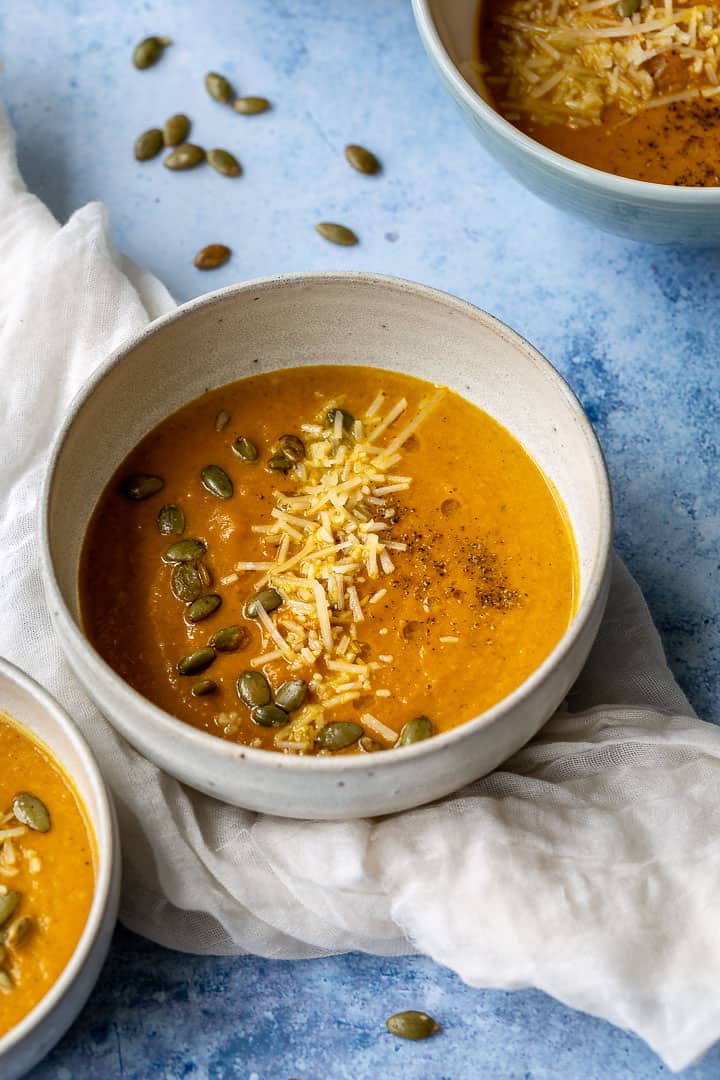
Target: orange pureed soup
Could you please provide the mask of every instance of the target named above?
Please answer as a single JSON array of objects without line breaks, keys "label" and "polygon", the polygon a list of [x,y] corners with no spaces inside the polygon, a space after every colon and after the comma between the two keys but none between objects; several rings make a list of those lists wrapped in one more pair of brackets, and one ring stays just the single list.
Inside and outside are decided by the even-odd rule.
[{"label": "orange pureed soup", "polygon": [[30,732],[0,710],[0,930],[0,1036],[6,1034],[35,1007],[55,983],[68,962],[82,934],[93,898],[95,875],[94,842],[79,799],[65,775],[44,746],[36,741]]},{"label": "orange pureed soup", "polygon": [[492,418],[451,391],[406,375],[371,368],[319,366],[284,370],[249,378],[207,393],[161,422],[122,463],[99,500],[86,532],[79,574],[80,605],[86,635],[106,661],[139,692],[176,717],[228,740],[291,753],[376,751],[445,731],[478,715],[517,688],[551,651],[572,619],[577,575],[573,538],[557,494],[519,443]]},{"label": "orange pureed soup", "polygon": [[717,43],[720,32],[720,5],[684,0],[618,0],[606,4],[574,0],[483,0],[480,10],[478,44],[480,65],[472,72],[483,81],[493,106],[515,125],[545,146],[581,163],[628,178],[682,186],[717,186],[720,182],[720,54]]}]

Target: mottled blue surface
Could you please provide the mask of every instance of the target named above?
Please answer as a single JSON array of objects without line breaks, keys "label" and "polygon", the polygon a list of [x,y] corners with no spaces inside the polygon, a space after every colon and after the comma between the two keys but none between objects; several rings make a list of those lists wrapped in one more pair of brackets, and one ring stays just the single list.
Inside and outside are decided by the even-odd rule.
[{"label": "mottled blue surface", "polygon": [[[118,246],[163,279],[179,300],[249,276],[313,268],[371,269],[413,278],[467,297],[506,320],[542,349],[570,380],[598,428],[615,486],[618,546],[645,590],[675,672],[701,715],[720,718],[718,422],[720,418],[720,253],[663,251],[602,235],[541,204],[500,171],[471,137],[432,74],[414,30],[408,0],[196,0],[192,3],[49,0],[33,5],[11,0],[0,8],[1,93],[17,129],[20,163],[27,182],[62,219],[90,198],[108,203]],[[87,1010],[32,1080],[79,1080],[86,1077],[167,1078],[421,1078],[427,1080],[658,1077],[668,1072],[641,1041],[533,992],[477,992],[423,958],[391,960],[354,956],[300,963],[186,957],[169,953],[119,931],[110,961]],[[208,169],[170,175],[159,162],[136,165],[130,152],[135,135],[179,109],[193,117],[197,142],[233,149],[246,167],[243,178],[227,181]],[[277,105],[271,114],[242,118],[205,97],[201,77],[210,68],[227,72],[241,92],[268,95]],[[403,1044],[383,1033],[386,1014],[409,1006],[426,1007],[442,1020],[445,1032],[425,1044]],[[132,45],[147,33],[169,34],[177,41],[157,67],[140,74],[129,63]],[[386,167],[379,178],[359,177],[344,164],[342,146],[357,140],[375,149]],[[236,253],[226,268],[205,276],[191,267],[194,251],[212,240],[228,243]],[[352,249],[332,248],[313,233],[313,223],[336,219],[356,229],[363,243]],[[720,1049],[683,1075],[699,1080],[720,1076]]]}]

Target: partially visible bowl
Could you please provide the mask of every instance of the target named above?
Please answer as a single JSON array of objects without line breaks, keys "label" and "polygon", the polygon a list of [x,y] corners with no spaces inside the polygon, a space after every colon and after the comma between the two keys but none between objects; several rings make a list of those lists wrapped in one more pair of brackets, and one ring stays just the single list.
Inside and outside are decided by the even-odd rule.
[{"label": "partially visible bowl", "polygon": [[[290,817],[333,819],[384,814],[434,800],[491,770],[534,735],[564,697],[581,668],[598,629],[607,594],[611,537],[610,492],[603,458],[590,423],[565,381],[537,351],[491,316],[455,298],[420,285],[375,275],[329,273],[270,278],[231,287],[184,305],[117,350],[98,371],[73,404],[53,452],[43,494],[42,557],[46,590],[59,637],[77,674],[112,724],[149,759],[186,783],[235,805]],[[96,501],[115,468],[148,431],[171,412],[210,388],[271,369],[321,363],[366,365],[403,371],[451,387],[501,421],[521,442],[554,483],[569,514],[580,556],[580,601],[575,618],[552,654],[515,692],[474,720],[401,751],[333,757],[287,755],[230,743],[180,722],[139,695],[102,660],[81,631],[77,592],[79,555],[84,531]]]},{"label": "partially visible bowl", "polygon": [[575,162],[547,148],[519,130],[501,116],[484,98],[465,65],[472,57],[478,4],[476,0],[412,0],[416,23],[425,48],[445,87],[457,103],[481,143],[514,177],[541,198],[555,206],[602,229],[631,239],[655,243],[705,247],[720,244],[720,188],[679,187],[623,178]]},{"label": "partially visible bowl", "polygon": [[86,743],[68,715],[54,699],[28,676],[0,657],[0,710],[8,713],[48,748],[74,786],[84,806],[96,842],[97,868],[94,895],[85,927],[70,960],[47,994],[19,1023],[0,1039],[0,1077],[4,1080],[14,1080],[27,1072],[48,1053],[77,1017],[96,982],[108,951],[118,912],[120,876],[119,840],[113,807],[98,768]]}]

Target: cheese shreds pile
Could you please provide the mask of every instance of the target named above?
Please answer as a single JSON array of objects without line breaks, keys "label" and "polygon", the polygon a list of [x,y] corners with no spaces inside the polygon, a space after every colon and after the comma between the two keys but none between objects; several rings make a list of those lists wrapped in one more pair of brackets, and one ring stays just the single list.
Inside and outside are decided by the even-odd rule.
[{"label": "cheese shreds pile", "polygon": [[[38,873],[41,867],[40,861],[34,850],[18,846],[17,841],[26,836],[30,832],[26,826],[18,823],[12,812],[0,816],[0,878],[11,878],[17,876],[22,859],[27,861],[30,873]],[[8,888],[0,883],[0,893],[6,892]]]},{"label": "cheese shreds pile", "polygon": [[[616,4],[597,0],[510,0],[496,17],[498,55],[491,74],[483,67],[483,77],[510,120],[524,118],[541,124],[560,123],[575,127],[601,123],[606,109],[611,106],[630,116],[644,109],[696,98],[710,98],[720,93],[720,6],[671,0],[655,3],[643,0],[636,14],[622,18]],[[670,60],[681,63],[683,86],[674,93],[663,92],[663,75]]]},{"label": "cheese shreds pile", "polygon": [[[392,539],[392,525],[396,519],[393,497],[410,490],[411,478],[400,471],[401,449],[443,397],[441,387],[407,420],[407,400],[399,400],[381,416],[387,397],[380,392],[362,417],[346,429],[350,419],[334,401],[327,402],[315,422],[300,426],[307,456],[286,474],[286,491],[275,490],[270,523],[251,526],[275,558],[266,562],[238,562],[230,579],[261,570],[263,576],[253,581],[247,593],[270,586],[282,596],[283,604],[271,613],[256,605],[263,634],[263,650],[249,662],[256,669],[274,661],[283,661],[291,671],[310,670],[311,703],[303,706],[274,738],[277,749],[302,753],[310,751],[318,732],[330,718],[327,712],[373,693],[373,674],[394,659],[388,653],[369,660],[361,643],[361,627],[386,594],[386,584],[408,545]],[[392,745],[397,734],[367,712],[360,721],[372,736]],[[377,690],[379,698],[389,692]]]}]

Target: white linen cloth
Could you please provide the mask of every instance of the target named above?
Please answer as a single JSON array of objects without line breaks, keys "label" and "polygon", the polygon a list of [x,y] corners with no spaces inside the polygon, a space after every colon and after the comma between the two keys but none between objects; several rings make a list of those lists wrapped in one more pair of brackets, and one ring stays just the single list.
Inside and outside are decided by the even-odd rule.
[{"label": "white linen cloth", "polygon": [[687,1065],[720,1036],[720,937],[716,907],[720,882],[720,729],[697,719],[669,672],[640,590],[617,560],[609,609],[586,671],[563,707],[534,741],[493,774],[436,805],[379,820],[330,823],[287,821],[230,808],[184,787],[136,754],[100,716],[69,671],[50,623],[38,567],[38,494],[51,440],[78,386],[113,348],[174,303],[164,288],[112,250],[105,208],[87,205],[61,227],[41,203],[26,191],[16,169],[12,133],[0,114],[0,543],[3,589],[0,652],[32,674],[65,704],[87,737],[117,800],[124,850],[123,921],[136,931],[173,948],[202,953],[257,953],[268,957],[300,958],[353,949],[384,954],[423,951],[476,987],[538,987],[576,1008],[601,1016],[642,1036],[674,1069]]}]

